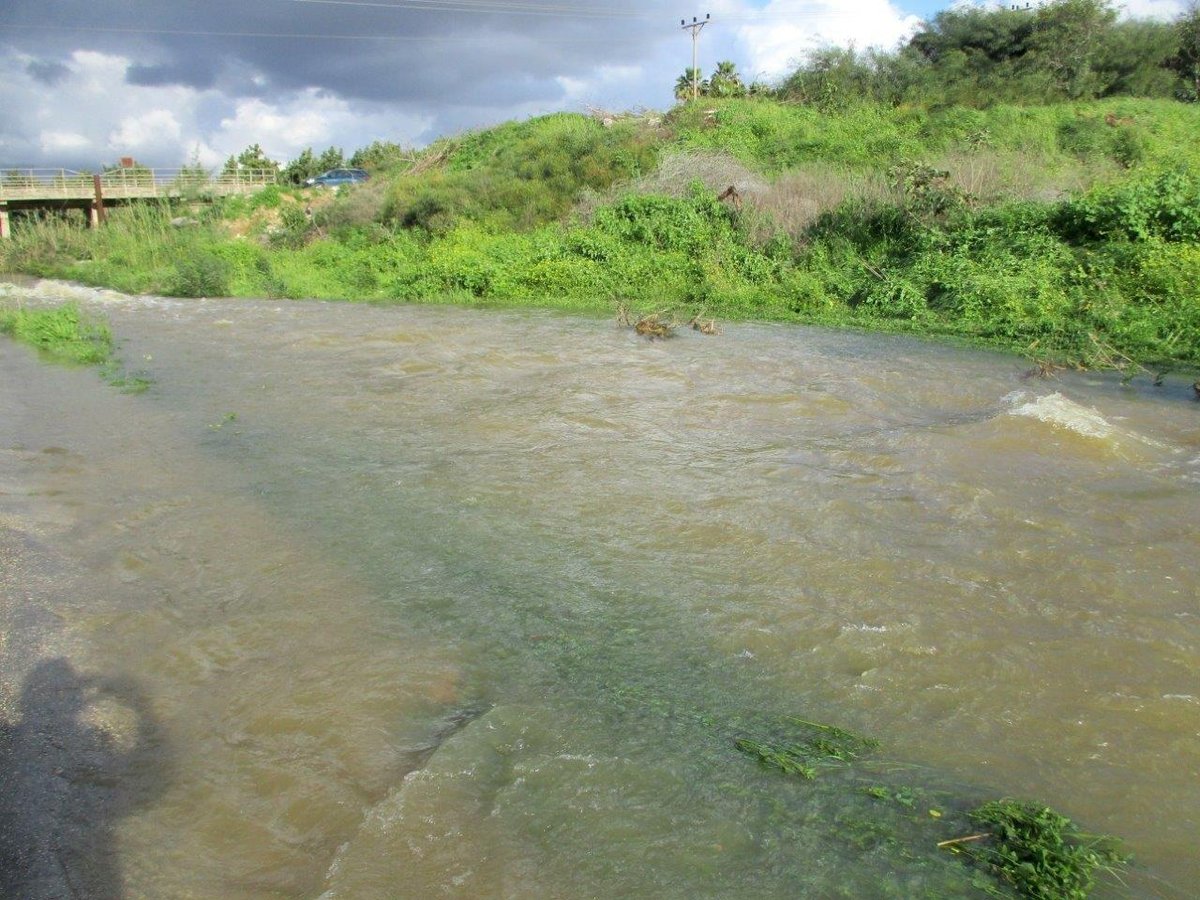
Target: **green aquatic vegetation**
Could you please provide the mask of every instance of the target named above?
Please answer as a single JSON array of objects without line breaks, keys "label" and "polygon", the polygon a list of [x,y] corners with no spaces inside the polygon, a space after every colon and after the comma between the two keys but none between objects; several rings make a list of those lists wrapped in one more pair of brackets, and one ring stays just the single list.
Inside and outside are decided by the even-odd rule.
[{"label": "green aquatic vegetation", "polygon": [[1004,799],[983,804],[969,814],[971,822],[990,831],[946,842],[940,845],[964,854],[991,870],[1021,897],[1039,900],[1079,900],[1088,896],[1097,870],[1115,872],[1129,862],[1116,839],[1107,835],[1089,835],[1078,831],[1070,819],[1045,806]]},{"label": "green aquatic vegetation", "polygon": [[865,752],[879,748],[880,744],[878,740],[831,725],[812,722],[794,717],[786,717],[785,722],[803,728],[815,730],[824,736],[809,740],[808,745],[825,757],[845,761],[856,759]]},{"label": "green aquatic vegetation", "polygon": [[128,371],[115,360],[105,365],[101,371],[102,376],[109,385],[118,389],[121,393],[132,394],[144,393],[153,385],[154,379],[149,373],[143,370]]},{"label": "green aquatic vegetation", "polygon": [[875,799],[892,801],[906,808],[911,809],[915,806],[916,798],[912,789],[907,787],[902,787],[894,789],[881,785],[873,785],[863,789],[864,793]]},{"label": "green aquatic vegetation", "polygon": [[868,751],[878,748],[878,741],[835,726],[812,722],[794,717],[785,717],[778,723],[790,733],[780,736],[778,725],[771,739],[757,740],[750,738],[739,738],[733,743],[738,750],[757,759],[766,766],[779,769],[787,774],[796,774],[810,780],[816,777],[816,764],[834,762],[843,763],[855,760]]},{"label": "green aquatic vegetation", "polygon": [[836,830],[839,840],[861,852],[866,852],[882,847],[895,847],[899,841],[896,830],[888,824],[877,819],[861,815],[850,814],[841,816],[835,822]]},{"label": "green aquatic vegetation", "polygon": [[765,766],[778,769],[787,774],[795,774],[807,780],[816,778],[816,769],[807,763],[808,757],[805,746],[797,745],[770,744],[746,738],[735,740],[735,746],[739,751],[756,758]]},{"label": "green aquatic vegetation", "polygon": [[[1090,835],[1079,832],[1070,819],[1045,806],[1004,799],[985,803],[962,816],[962,805],[929,805],[930,796],[922,789],[874,783],[857,789],[872,799],[893,802],[905,811],[897,813],[912,825],[942,829],[969,823],[985,831],[936,842],[936,847],[957,853],[979,865],[1000,884],[980,885],[987,894],[1046,900],[1081,900],[1090,894],[1096,871],[1116,872],[1128,862],[1116,839],[1107,835]],[[737,739],[734,747],[768,767],[813,781],[821,761],[847,763],[880,746],[876,740],[833,726],[786,716],[782,722],[808,731],[806,736],[772,740]],[[846,843],[863,851],[896,844],[896,833],[885,822],[849,812],[837,819],[838,834]]]},{"label": "green aquatic vegetation", "polygon": [[113,354],[113,338],[107,324],[84,314],[75,304],[67,304],[59,307],[47,309],[28,309],[22,308],[0,311],[0,333],[5,333],[22,342],[34,347],[48,358],[62,362],[86,365],[101,365],[109,362]]}]

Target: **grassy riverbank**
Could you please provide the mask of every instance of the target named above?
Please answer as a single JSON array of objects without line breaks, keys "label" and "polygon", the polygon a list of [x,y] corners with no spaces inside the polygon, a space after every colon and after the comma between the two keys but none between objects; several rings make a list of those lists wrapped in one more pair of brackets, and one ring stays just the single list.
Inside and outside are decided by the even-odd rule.
[{"label": "grassy riverbank", "polygon": [[[58,221],[26,222],[0,251],[0,268],[139,292],[551,307],[610,314],[623,302],[636,312],[821,323],[940,335],[1016,350],[1049,362],[1162,369],[1200,366],[1200,118],[1194,103],[1125,99],[1033,107],[949,108],[861,105],[828,111],[765,99],[708,100],[678,107],[666,116],[630,116],[608,121],[561,113],[437,142],[414,159],[379,169],[367,185],[320,196],[279,188],[192,212],[194,222],[172,226],[180,211],[142,207],[114,211],[110,225],[93,233]],[[738,201],[717,197],[732,184]]]}]

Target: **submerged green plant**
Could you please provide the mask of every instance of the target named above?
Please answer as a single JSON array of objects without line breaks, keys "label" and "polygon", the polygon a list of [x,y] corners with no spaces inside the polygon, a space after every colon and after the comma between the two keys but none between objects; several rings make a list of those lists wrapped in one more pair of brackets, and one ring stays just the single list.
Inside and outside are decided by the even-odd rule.
[{"label": "submerged green plant", "polygon": [[765,766],[779,769],[786,774],[794,774],[811,781],[816,775],[816,769],[805,762],[808,758],[804,747],[797,745],[775,745],[744,738],[735,741],[735,746],[739,751],[756,758]]},{"label": "submerged green plant", "polygon": [[786,737],[763,741],[743,737],[735,741],[735,747],[742,752],[755,757],[764,765],[782,770],[785,774],[797,774],[810,780],[816,777],[816,764],[822,762],[848,762],[856,759],[862,754],[879,746],[878,741],[837,727],[792,717],[784,717],[780,722],[790,730],[801,729],[801,735],[790,734]]},{"label": "submerged green plant", "polygon": [[972,821],[992,830],[979,838],[987,840],[972,844],[948,842],[954,850],[965,853],[992,870],[1015,889],[1019,896],[1044,900],[1080,900],[1087,897],[1093,885],[1096,870],[1116,871],[1128,862],[1115,838],[1105,835],[1088,835],[1078,831],[1071,820],[1048,807],[1005,799],[984,804],[969,814]]},{"label": "submerged green plant", "polygon": [[54,308],[33,310],[20,308],[0,312],[0,333],[8,333],[17,340],[34,347],[50,358],[63,362],[88,365],[103,364],[109,361],[113,352],[113,339],[107,324],[84,315],[74,303]]},{"label": "submerged green plant", "polygon": [[[1115,872],[1128,862],[1116,838],[1106,835],[1088,835],[1077,830],[1071,820],[1048,807],[1005,799],[988,802],[965,815],[955,814],[953,804],[944,812],[941,804],[927,806],[928,797],[919,788],[895,787],[874,783],[858,789],[875,800],[893,801],[910,812],[901,814],[915,821],[940,822],[942,828],[953,819],[961,827],[967,820],[985,831],[939,842],[936,847],[958,853],[980,865],[995,883],[977,885],[992,896],[1014,896],[1036,900],[1083,900],[1092,891],[1096,870]],[[745,737],[735,740],[735,749],[758,760],[762,765],[810,780],[815,779],[819,763],[850,763],[880,744],[875,740],[838,727],[786,716],[776,723],[777,736],[780,724],[804,730],[804,734],[761,740]],[[863,851],[895,842],[892,832],[885,827],[854,815],[843,820],[846,840]]]},{"label": "submerged green plant", "polygon": [[849,731],[835,726],[813,722],[793,717],[786,717],[785,721],[789,724],[821,732],[824,736],[810,739],[806,745],[824,757],[844,761],[856,759],[865,752],[879,748],[880,744],[878,740]]},{"label": "submerged green plant", "polygon": [[115,361],[111,361],[102,368],[102,375],[105,381],[111,386],[126,394],[138,394],[146,392],[154,384],[154,378],[147,372],[143,370],[128,371]]}]

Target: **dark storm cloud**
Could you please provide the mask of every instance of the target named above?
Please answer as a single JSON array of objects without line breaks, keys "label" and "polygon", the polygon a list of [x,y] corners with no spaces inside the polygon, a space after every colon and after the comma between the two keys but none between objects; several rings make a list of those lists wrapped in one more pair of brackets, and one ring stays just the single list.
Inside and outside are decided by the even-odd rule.
[{"label": "dark storm cloud", "polygon": [[149,86],[182,85],[199,89],[206,89],[215,85],[217,77],[217,68],[210,59],[203,58],[180,58],[169,64],[146,65],[139,63],[132,63],[126,73],[126,82],[132,85]]},{"label": "dark storm cloud", "polygon": [[59,83],[69,72],[69,68],[60,62],[52,61],[36,60],[29,63],[26,67],[26,71],[37,81],[48,86],[53,86]]},{"label": "dark storm cloud", "polygon": [[[525,89],[508,101],[520,103],[534,87],[553,91],[552,78],[586,73],[599,63],[626,64],[637,61],[674,21],[664,11],[661,29],[645,19],[621,17],[623,13],[643,13],[647,4],[629,0],[597,4],[544,0],[542,14],[497,14],[497,3],[474,0],[420,0],[420,4],[340,0],[325,2],[290,0],[215,0],[201,4],[113,0],[9,0],[7,12],[0,19],[0,37],[12,45],[41,43],[122,53],[134,62],[129,81],[141,85],[179,84],[199,89],[234,86],[223,83],[237,61],[252,68],[275,92],[318,86],[348,99],[394,102],[476,103],[482,90],[494,97],[497,73],[524,78]],[[597,18],[558,15],[568,5]],[[57,29],[38,30],[48,23],[56,23]]]}]

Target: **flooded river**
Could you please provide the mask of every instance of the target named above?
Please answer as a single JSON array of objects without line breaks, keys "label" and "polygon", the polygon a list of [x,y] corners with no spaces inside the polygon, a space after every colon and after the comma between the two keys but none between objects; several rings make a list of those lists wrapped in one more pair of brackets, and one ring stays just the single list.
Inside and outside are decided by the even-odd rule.
[{"label": "flooded river", "polygon": [[[1091,831],[1120,834],[1137,859],[1123,886],[1107,881],[1096,896],[1188,898],[1200,882],[1200,406],[1182,381],[1159,389],[1086,373],[1025,381],[1021,360],[903,339],[754,324],[652,343],[604,321],[537,313],[264,301],[172,301],[43,284],[1,290],[33,304],[73,299],[109,319],[125,362],[155,379],[146,394],[123,395],[92,372],[45,365],[28,348],[0,339],[0,661],[8,890],[18,897],[268,898],[981,897],[976,871],[936,843],[970,833],[963,811],[1001,796],[1046,802]],[[765,768],[733,746],[738,738],[778,739],[789,715],[874,736],[882,746],[857,761],[820,763],[812,782]]]}]

